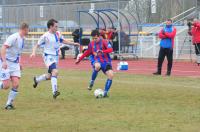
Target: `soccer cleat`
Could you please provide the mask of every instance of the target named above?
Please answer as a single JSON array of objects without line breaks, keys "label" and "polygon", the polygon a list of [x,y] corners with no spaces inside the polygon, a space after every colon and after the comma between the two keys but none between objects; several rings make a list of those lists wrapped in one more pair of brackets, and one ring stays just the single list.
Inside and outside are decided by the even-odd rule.
[{"label": "soccer cleat", "polygon": [[161,72],[156,72],[154,73],[152,74],[154,75],[161,75]]},{"label": "soccer cleat", "polygon": [[171,74],[171,72],[167,72],[166,75],[166,76],[170,76]]},{"label": "soccer cleat", "polygon": [[92,88],[94,84],[92,83],[90,83],[89,87],[88,85],[88,90],[92,90]]},{"label": "soccer cleat", "polygon": [[109,97],[107,92],[104,92],[103,98],[108,98]]},{"label": "soccer cleat", "polygon": [[53,98],[56,99],[57,97],[58,95],[59,97],[60,93],[61,92],[56,91],[55,93],[54,91]]},{"label": "soccer cleat", "polygon": [[8,110],[14,110],[15,109],[13,105],[11,103],[10,105],[6,105],[5,109]]},{"label": "soccer cleat", "polygon": [[108,95],[104,95],[103,98],[109,98],[109,96]]},{"label": "soccer cleat", "polygon": [[33,87],[36,88],[38,84],[37,80],[36,82],[36,78],[35,76],[33,80],[34,82]]}]

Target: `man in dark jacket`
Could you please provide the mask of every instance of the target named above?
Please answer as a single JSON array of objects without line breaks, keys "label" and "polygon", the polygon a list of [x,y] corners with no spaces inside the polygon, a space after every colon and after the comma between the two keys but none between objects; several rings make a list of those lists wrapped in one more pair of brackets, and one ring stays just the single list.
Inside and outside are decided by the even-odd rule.
[{"label": "man in dark jacket", "polygon": [[163,61],[164,61],[166,55],[168,61],[167,70],[167,71],[166,75],[169,76],[171,75],[171,71],[173,62],[173,54],[174,40],[176,33],[176,28],[172,26],[172,20],[170,19],[168,19],[165,26],[159,33],[159,38],[161,39],[160,44],[160,48],[157,67],[157,72],[153,73],[155,75],[161,75]]},{"label": "man in dark jacket", "polygon": [[[76,29],[72,34],[74,42],[76,43],[80,43],[80,41],[82,34],[82,28],[78,29]],[[75,54],[74,59],[76,59],[79,53],[79,47],[77,46],[73,47],[75,48]]]}]

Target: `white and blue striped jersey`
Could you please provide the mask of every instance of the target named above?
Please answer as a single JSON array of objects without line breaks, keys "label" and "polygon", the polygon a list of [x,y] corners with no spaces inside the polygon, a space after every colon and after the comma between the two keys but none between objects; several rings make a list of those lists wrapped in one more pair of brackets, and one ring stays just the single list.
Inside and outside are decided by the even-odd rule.
[{"label": "white and blue striped jersey", "polygon": [[15,33],[9,36],[6,40],[4,44],[5,46],[9,46],[8,47],[6,50],[6,60],[9,61],[17,63],[19,63],[19,59],[21,54],[24,47],[24,38],[21,37],[18,31],[17,33]]},{"label": "white and blue striped jersey", "polygon": [[57,56],[59,52],[59,49],[60,45],[63,41],[63,36],[59,33],[61,32],[56,32],[55,34],[49,33],[51,32],[46,32],[46,33],[42,35],[38,41],[38,45],[41,47],[43,47],[44,51],[43,50],[44,54],[49,55],[55,55]]}]

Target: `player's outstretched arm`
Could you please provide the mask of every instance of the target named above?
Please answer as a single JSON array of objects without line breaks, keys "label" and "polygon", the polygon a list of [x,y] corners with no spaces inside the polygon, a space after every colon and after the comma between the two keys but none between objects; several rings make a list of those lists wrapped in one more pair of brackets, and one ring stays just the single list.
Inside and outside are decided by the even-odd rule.
[{"label": "player's outstretched arm", "polygon": [[113,52],[113,48],[109,48],[102,51],[104,53],[112,53]]},{"label": "player's outstretched arm", "polygon": [[64,38],[62,43],[70,45],[79,46],[81,45],[79,43],[75,43],[70,41],[66,39],[65,40]]},{"label": "player's outstretched arm", "polygon": [[83,59],[91,54],[91,51],[89,49],[85,51],[81,57],[77,58],[76,62],[74,63],[79,64],[82,59],[83,61]]},{"label": "player's outstretched arm", "polygon": [[36,56],[36,51],[38,47],[38,44],[37,44],[33,47],[32,54],[30,56],[31,58]]}]

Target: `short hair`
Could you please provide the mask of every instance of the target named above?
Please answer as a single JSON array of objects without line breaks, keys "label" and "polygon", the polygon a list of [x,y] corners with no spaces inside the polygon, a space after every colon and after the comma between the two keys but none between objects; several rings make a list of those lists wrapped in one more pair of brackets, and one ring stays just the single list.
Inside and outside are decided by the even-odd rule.
[{"label": "short hair", "polygon": [[171,19],[167,19],[167,21],[173,22],[173,20]]},{"label": "short hair", "polygon": [[55,23],[58,23],[58,21],[54,19],[50,19],[47,23],[47,27],[49,30],[50,26],[54,26]]},{"label": "short hair", "polygon": [[20,24],[20,29],[25,29],[29,28],[29,25],[26,23],[24,22]]},{"label": "short hair", "polygon": [[99,36],[100,36],[100,34],[98,30],[92,30],[91,35],[92,37]]}]

